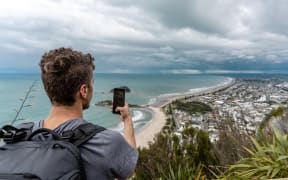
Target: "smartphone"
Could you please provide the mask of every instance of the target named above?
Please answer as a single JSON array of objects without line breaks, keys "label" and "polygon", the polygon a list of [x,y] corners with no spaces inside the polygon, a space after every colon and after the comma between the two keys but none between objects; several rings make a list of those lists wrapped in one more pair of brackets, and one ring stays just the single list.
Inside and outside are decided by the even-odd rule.
[{"label": "smartphone", "polygon": [[120,112],[116,112],[116,108],[119,107],[123,107],[125,104],[125,89],[119,88],[114,88],[113,99],[113,104],[112,113],[116,114],[120,114]]}]

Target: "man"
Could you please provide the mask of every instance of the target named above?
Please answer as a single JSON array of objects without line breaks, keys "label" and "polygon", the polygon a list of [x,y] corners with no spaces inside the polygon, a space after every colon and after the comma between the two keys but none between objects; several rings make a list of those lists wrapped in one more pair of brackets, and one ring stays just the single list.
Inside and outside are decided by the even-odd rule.
[{"label": "man", "polygon": [[[93,82],[94,59],[90,54],[86,54],[67,48],[59,48],[44,54],[40,63],[42,81],[46,92],[51,102],[51,111],[47,118],[34,125],[33,130],[40,128],[45,128],[52,129],[59,134],[64,131],[73,129],[86,122],[83,118],[83,110],[88,109],[93,93]],[[97,179],[113,179],[117,178],[124,179],[132,175],[137,162],[138,156],[134,134],[133,122],[129,112],[129,108],[126,102],[125,107],[117,107],[116,111],[120,112],[122,120],[124,124],[124,138],[120,133],[109,130],[105,130],[97,134],[87,142],[80,147],[81,154],[86,174],[88,180]]]}]

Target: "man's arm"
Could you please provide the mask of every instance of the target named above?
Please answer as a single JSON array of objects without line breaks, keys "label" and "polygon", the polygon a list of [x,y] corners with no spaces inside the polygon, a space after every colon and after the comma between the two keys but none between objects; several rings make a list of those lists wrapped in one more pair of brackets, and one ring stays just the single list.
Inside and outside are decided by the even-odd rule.
[{"label": "man's arm", "polygon": [[128,143],[130,145],[134,148],[136,148],[136,141],[135,139],[134,130],[132,118],[130,114],[129,107],[127,103],[126,102],[124,107],[117,107],[115,110],[120,112],[122,119],[122,120],[124,123],[124,137],[125,139]]}]

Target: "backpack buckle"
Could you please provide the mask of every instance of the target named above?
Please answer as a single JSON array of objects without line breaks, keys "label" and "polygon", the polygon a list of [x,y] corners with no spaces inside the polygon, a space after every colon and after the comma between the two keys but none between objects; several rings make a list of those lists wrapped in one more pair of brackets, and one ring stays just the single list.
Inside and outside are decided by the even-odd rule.
[{"label": "backpack buckle", "polygon": [[69,131],[65,131],[61,133],[61,139],[69,141],[73,136],[74,134],[74,132],[70,130]]},{"label": "backpack buckle", "polygon": [[8,144],[14,143],[13,142],[13,141],[15,134],[14,132],[8,131],[10,132],[6,132],[3,136],[3,140]]},{"label": "backpack buckle", "polygon": [[79,139],[86,137],[86,134],[84,130],[78,129],[74,129],[76,130],[71,130],[65,131],[61,133],[61,139],[62,139],[71,143],[72,143]]},{"label": "backpack buckle", "polygon": [[24,131],[10,131],[6,132],[3,136],[3,140],[8,144],[9,144],[21,141],[22,139],[26,137],[27,133]]}]

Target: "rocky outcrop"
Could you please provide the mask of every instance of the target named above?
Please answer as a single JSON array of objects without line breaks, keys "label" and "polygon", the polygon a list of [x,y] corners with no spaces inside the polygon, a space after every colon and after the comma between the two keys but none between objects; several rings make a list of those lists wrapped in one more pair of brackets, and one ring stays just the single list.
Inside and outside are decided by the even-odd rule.
[{"label": "rocky outcrop", "polygon": [[[112,101],[110,100],[103,100],[105,101],[100,101],[94,104],[97,106],[112,106]],[[141,108],[142,106],[135,104],[129,104],[129,107],[136,108]]]}]

